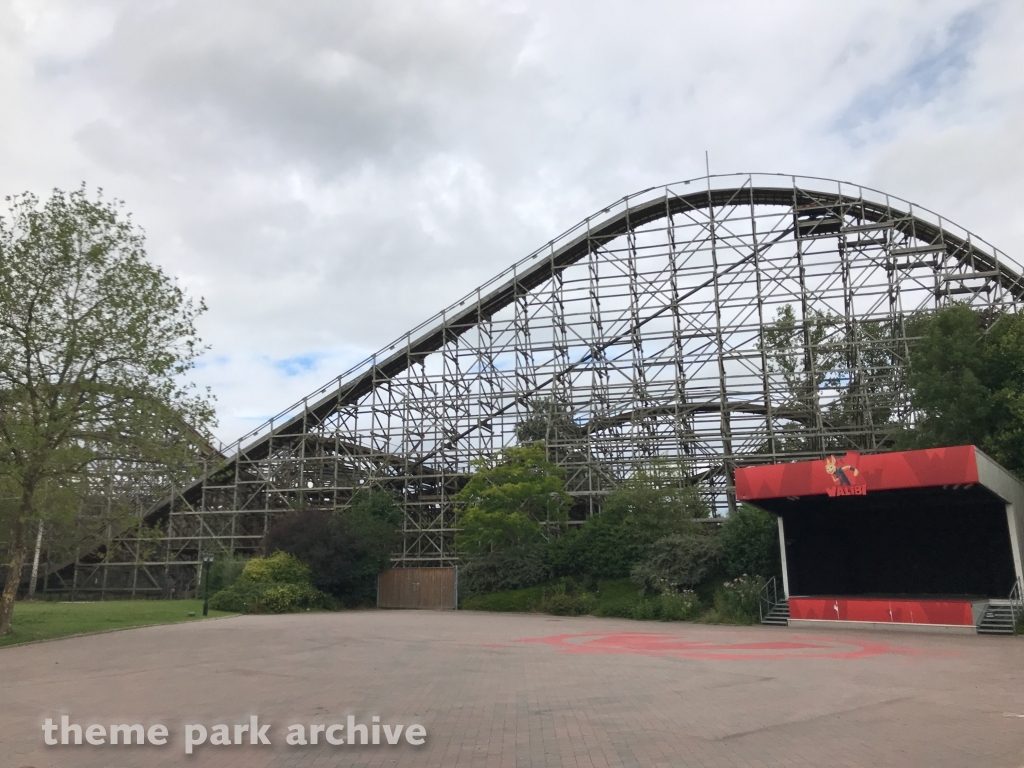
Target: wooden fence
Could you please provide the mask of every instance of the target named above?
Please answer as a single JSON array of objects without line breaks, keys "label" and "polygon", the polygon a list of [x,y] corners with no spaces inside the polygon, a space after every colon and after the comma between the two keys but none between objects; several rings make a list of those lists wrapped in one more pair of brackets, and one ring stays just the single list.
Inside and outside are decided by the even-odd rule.
[{"label": "wooden fence", "polygon": [[458,578],[456,566],[445,568],[395,568],[384,571],[378,577],[377,606],[381,608],[394,608],[452,610],[457,607],[457,594]]}]

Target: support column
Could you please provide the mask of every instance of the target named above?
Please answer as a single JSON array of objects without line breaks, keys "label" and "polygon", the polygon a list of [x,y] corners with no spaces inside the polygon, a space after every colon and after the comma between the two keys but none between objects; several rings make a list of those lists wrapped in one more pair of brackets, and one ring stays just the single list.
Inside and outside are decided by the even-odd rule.
[{"label": "support column", "polygon": [[1017,517],[1013,504],[1007,503],[1005,506],[1010,536],[1016,579],[1022,584],[1024,584],[1024,567],[1022,567],[1021,536],[1021,528],[1018,524]]},{"label": "support column", "polygon": [[788,599],[790,595],[788,576],[785,539],[783,518],[781,514],[777,518],[778,524],[779,538],[781,557],[781,561],[783,584],[785,597]]}]

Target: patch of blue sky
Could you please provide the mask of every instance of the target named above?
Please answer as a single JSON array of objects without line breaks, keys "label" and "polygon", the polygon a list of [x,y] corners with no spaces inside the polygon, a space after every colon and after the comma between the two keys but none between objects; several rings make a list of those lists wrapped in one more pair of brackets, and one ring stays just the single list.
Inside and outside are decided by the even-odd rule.
[{"label": "patch of blue sky", "polygon": [[288,377],[294,377],[315,371],[320,363],[326,356],[324,353],[306,353],[299,355],[273,361],[273,367],[283,373]]},{"label": "patch of blue sky", "polygon": [[880,122],[888,115],[898,110],[920,106],[936,99],[943,91],[956,84],[970,65],[971,56],[990,17],[988,2],[979,7],[963,12],[952,19],[941,38],[924,47],[914,59],[885,82],[877,83],[856,94],[833,122],[832,129],[840,133],[853,135],[860,129]]},{"label": "patch of blue sky", "polygon": [[198,358],[194,364],[194,370],[202,370],[214,367],[222,367],[231,363],[231,358],[227,355],[221,354],[219,355],[209,355]]}]

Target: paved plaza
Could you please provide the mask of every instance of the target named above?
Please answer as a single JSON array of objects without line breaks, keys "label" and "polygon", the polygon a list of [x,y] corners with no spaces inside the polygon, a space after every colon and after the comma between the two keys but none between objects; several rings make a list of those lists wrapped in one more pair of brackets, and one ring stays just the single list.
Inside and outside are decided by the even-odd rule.
[{"label": "paved plaza", "polygon": [[[180,765],[268,767],[341,766],[536,767],[611,768],[621,766],[1024,766],[1024,638],[1011,638],[717,626],[529,615],[365,610],[341,613],[242,617],[127,631],[0,649],[0,768],[143,768]],[[425,745],[328,745],[289,746],[284,742],[289,724],[345,724],[350,714],[360,723],[423,724],[427,732]],[[43,746],[42,722],[66,714],[71,724],[164,723],[170,732],[166,746]],[[185,724],[247,724],[255,714],[272,745],[201,746],[185,755]]]}]

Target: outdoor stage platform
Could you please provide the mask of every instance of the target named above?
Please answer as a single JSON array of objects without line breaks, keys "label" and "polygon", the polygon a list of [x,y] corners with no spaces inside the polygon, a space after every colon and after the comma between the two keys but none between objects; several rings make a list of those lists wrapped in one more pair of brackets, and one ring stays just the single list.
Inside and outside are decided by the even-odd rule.
[{"label": "outdoor stage platform", "polygon": [[1024,539],[1024,484],[972,445],[947,448],[859,456],[856,452],[821,460],[743,468],[736,470],[737,499],[776,514],[779,523],[784,600],[788,600],[789,626],[854,626],[860,628],[931,630],[971,633],[994,624],[1010,631],[1021,610],[1023,574],[1021,552]]}]

